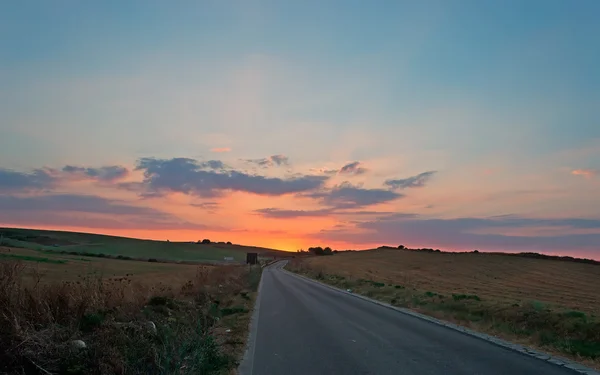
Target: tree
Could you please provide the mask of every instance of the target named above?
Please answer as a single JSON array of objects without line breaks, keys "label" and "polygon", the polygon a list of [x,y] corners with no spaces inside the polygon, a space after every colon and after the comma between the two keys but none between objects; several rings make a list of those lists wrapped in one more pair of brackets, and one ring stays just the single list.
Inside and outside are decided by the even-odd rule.
[{"label": "tree", "polygon": [[312,247],[308,249],[308,250],[316,255],[324,255],[324,249],[321,247]]},{"label": "tree", "polygon": [[212,242],[208,239],[203,239],[202,242],[202,244],[209,244]]},{"label": "tree", "polygon": [[398,248],[399,249],[403,250],[404,248],[405,250],[405,246],[403,245],[399,245]]},{"label": "tree", "polygon": [[332,249],[329,247],[327,247],[323,249],[323,255],[332,255]]}]

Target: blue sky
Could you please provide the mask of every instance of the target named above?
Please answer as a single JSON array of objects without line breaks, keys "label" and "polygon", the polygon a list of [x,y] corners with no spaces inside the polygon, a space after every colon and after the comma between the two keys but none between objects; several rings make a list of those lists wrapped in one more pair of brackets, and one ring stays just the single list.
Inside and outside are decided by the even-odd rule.
[{"label": "blue sky", "polygon": [[[357,1],[203,1],[199,2],[107,1],[101,3],[24,1],[0,5],[0,180],[1,202],[36,200],[103,199],[106,205],[141,207],[163,212],[172,202],[170,232],[182,223],[180,238],[188,235],[196,223],[216,234],[239,232],[239,240],[282,247],[307,246],[318,239],[350,248],[403,240],[400,229],[423,225],[432,235],[409,239],[416,246],[469,247],[469,241],[496,249],[519,250],[531,249],[592,254],[600,242],[600,228],[582,224],[580,219],[599,220],[600,204],[600,44],[599,3],[595,1],[384,1],[368,3]],[[76,223],[44,213],[45,220],[34,219],[35,213],[0,218],[4,225],[92,228],[115,232],[105,209],[81,214]],[[93,172],[105,167],[124,168],[123,182],[102,180],[81,171],[75,179],[65,165]],[[184,181],[186,185],[168,184],[168,192],[159,175],[144,177],[143,158],[154,158],[154,166],[169,168],[170,181]],[[427,183],[392,193],[388,180],[402,180],[432,171]],[[340,201],[361,200],[352,216],[330,205]],[[280,184],[293,190],[273,197],[262,184]],[[324,175],[328,178],[308,191],[296,191],[298,185]],[[205,171],[201,161],[217,160],[227,164],[225,169]],[[384,226],[372,225],[399,213],[415,215]],[[342,166],[358,162],[365,172],[342,173]],[[282,227],[293,236],[265,231],[267,224]],[[158,228],[140,226],[134,234],[148,236]],[[548,226],[565,238],[558,241],[548,240]],[[41,168],[45,168],[47,186],[39,189]],[[203,176],[227,188],[207,187]],[[287,158],[284,164],[273,163],[273,155]],[[218,202],[205,191],[219,191]],[[495,223],[504,214],[502,226]]]}]

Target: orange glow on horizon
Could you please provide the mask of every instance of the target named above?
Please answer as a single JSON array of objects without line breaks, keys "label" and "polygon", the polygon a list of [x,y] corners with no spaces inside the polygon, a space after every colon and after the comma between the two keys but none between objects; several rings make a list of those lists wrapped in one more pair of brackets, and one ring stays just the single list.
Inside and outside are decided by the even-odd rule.
[{"label": "orange glow on horizon", "polygon": [[[38,230],[61,231],[86,233],[149,240],[165,241],[167,240],[179,242],[196,241],[207,238],[214,242],[225,242],[230,241],[236,245],[260,247],[270,249],[295,252],[299,249],[305,250],[313,246],[328,246],[336,250],[352,250],[359,251],[376,249],[381,246],[388,246],[395,248],[396,244],[368,243],[358,244],[336,241],[313,240],[308,237],[289,237],[290,233],[280,233],[276,234],[246,231],[228,232],[185,230],[162,230],[162,231],[142,229],[135,230],[110,228],[109,229],[77,227],[61,227],[45,225],[31,227],[6,223],[0,223],[0,227],[9,228],[20,228]],[[482,248],[478,250],[483,252],[502,253],[537,252],[549,255],[567,255],[578,258],[584,258],[600,260],[593,252],[581,250],[576,252],[554,251],[534,251],[529,249],[517,250],[507,250],[496,248]],[[437,245],[436,246],[405,243],[406,248],[438,248],[445,252],[471,252],[472,248]]]}]

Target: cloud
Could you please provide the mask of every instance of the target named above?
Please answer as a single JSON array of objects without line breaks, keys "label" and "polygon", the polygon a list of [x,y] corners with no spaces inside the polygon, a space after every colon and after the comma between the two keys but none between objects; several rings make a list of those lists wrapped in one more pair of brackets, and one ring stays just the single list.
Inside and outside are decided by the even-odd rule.
[{"label": "cloud", "polygon": [[246,162],[258,165],[260,167],[264,168],[276,166],[289,165],[289,157],[282,155],[273,155],[267,158],[255,159],[245,159]]},{"label": "cloud", "polygon": [[127,168],[119,166],[106,166],[97,168],[68,165],[59,170],[50,168],[45,168],[35,169],[30,172],[22,172],[6,169],[0,169],[0,192],[30,191],[49,190],[64,182],[80,179],[87,179],[100,182],[114,182],[124,178],[129,174]]},{"label": "cloud", "polygon": [[570,174],[582,176],[586,178],[589,178],[594,177],[600,173],[598,170],[592,169],[577,169],[570,172],[572,173]]},{"label": "cloud", "polygon": [[156,210],[145,207],[141,207],[115,202],[109,200],[98,196],[86,195],[59,194],[55,195],[33,196],[24,197],[14,196],[0,196],[0,209],[5,210],[37,211],[62,212],[80,212],[121,215],[141,215],[156,214]]},{"label": "cloud", "polygon": [[25,197],[5,195],[0,195],[0,222],[15,225],[41,225],[87,227],[91,228],[146,229],[205,229],[206,226],[191,223],[177,218],[167,213],[151,208],[132,205],[126,202],[109,200],[98,196],[86,195],[61,194],[57,195],[29,196]]},{"label": "cloud", "polygon": [[246,174],[242,172],[233,170],[221,170],[217,171],[215,167],[222,166],[221,162],[216,161],[208,162],[198,162],[193,159],[179,158],[167,159],[144,158],[139,160],[136,169],[144,172],[144,179],[141,185],[124,185],[123,187],[129,189],[141,189],[142,194],[160,195],[164,193],[175,192],[205,197],[212,197],[221,195],[224,191],[239,191],[268,196],[278,196],[288,194],[305,192],[321,188],[328,178],[321,176],[304,176],[285,179]]},{"label": "cloud", "polygon": [[367,168],[360,167],[360,162],[356,161],[351,163],[350,163],[343,166],[339,171],[340,174],[349,174],[358,175],[363,174],[367,172]]},{"label": "cloud", "polygon": [[96,168],[84,167],[68,165],[62,168],[62,172],[72,177],[84,179],[89,179],[104,182],[112,182],[123,179],[128,176],[129,172],[127,168],[120,166],[107,166]]},{"label": "cloud", "polygon": [[212,148],[211,151],[214,152],[219,153],[223,153],[230,152],[231,150],[231,148],[227,147],[220,147],[222,148],[216,147],[218,148]]},{"label": "cloud", "polygon": [[305,195],[308,197],[319,200],[324,205],[339,209],[348,208],[357,208],[389,202],[403,197],[404,195],[399,193],[383,189],[366,189],[353,185],[348,182],[344,182],[328,190],[324,190]]},{"label": "cloud", "polygon": [[[600,240],[600,219],[567,218],[563,219],[540,219],[509,215],[486,218],[474,218],[434,219],[420,218],[412,214],[402,214],[398,216],[385,216],[375,220],[358,223],[355,227],[345,230],[334,229],[323,231],[316,236],[327,240],[370,244],[374,242],[396,244],[402,243],[422,247],[447,247],[466,250],[479,249],[506,251],[555,251],[572,252],[578,250],[598,250],[597,245]],[[546,228],[550,227],[555,228],[554,232],[544,236],[539,236],[536,231],[540,227]],[[514,228],[521,228],[521,234],[514,234]],[[530,230],[531,234],[527,235],[524,229]]]},{"label": "cloud", "polygon": [[437,171],[427,171],[414,176],[409,177],[404,179],[386,180],[384,184],[392,189],[397,189],[414,188],[423,187],[427,182]]},{"label": "cloud", "polygon": [[314,173],[329,175],[333,175],[337,174],[339,170],[337,169],[316,168],[315,168],[312,168],[308,170]]},{"label": "cloud", "polygon": [[[210,161],[205,161],[197,163],[197,164],[200,168],[207,169],[220,170],[228,168],[222,161],[216,160],[208,160]],[[189,159],[187,160],[191,160],[193,159]]]},{"label": "cloud", "polygon": [[216,202],[208,201],[210,202],[195,203],[191,203],[190,206],[206,209],[212,210],[217,208],[221,205],[217,202]]},{"label": "cloud", "polygon": [[0,192],[28,191],[35,190],[43,190],[51,188],[58,182],[53,170],[47,169],[37,169],[30,173],[20,172],[7,169],[0,169]]},{"label": "cloud", "polygon": [[258,209],[253,211],[259,214],[264,217],[282,219],[304,217],[322,217],[330,215],[333,211],[331,209],[309,210],[291,210],[272,208],[266,208],[262,209]]}]

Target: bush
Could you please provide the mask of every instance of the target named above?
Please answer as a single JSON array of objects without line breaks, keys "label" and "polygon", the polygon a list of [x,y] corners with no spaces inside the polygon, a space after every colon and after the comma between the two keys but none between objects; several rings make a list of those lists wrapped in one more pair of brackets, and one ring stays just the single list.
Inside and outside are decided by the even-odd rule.
[{"label": "bush", "polygon": [[481,301],[480,297],[476,295],[457,294],[452,294],[453,299],[454,301],[467,300],[472,300]]},{"label": "bush", "polygon": [[101,325],[104,320],[104,315],[99,313],[90,313],[92,314],[87,314],[82,317],[79,323],[79,329],[84,332],[90,332],[97,328]]},{"label": "bush", "polygon": [[148,304],[148,305],[155,306],[166,306],[170,308],[174,308],[175,307],[173,299],[163,296],[154,296],[149,299]]},{"label": "bush", "polygon": [[150,258],[149,260],[148,258],[148,262],[158,262],[158,260],[154,258]]}]

